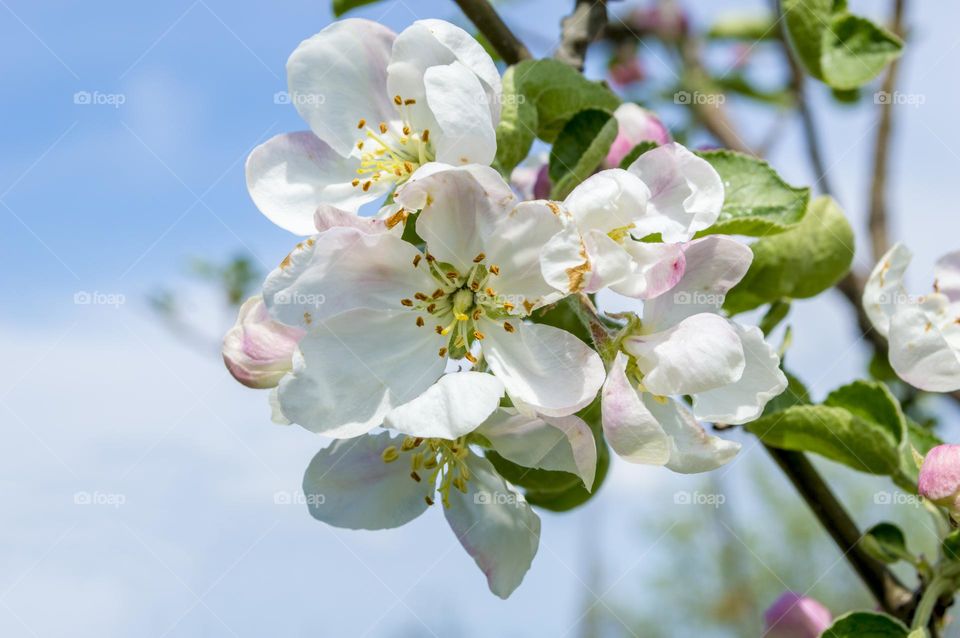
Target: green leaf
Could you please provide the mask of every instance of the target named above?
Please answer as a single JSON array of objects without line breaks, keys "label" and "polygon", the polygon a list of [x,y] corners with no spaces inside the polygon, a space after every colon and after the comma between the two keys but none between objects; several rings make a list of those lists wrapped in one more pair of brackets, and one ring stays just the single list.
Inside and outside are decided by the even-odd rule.
[{"label": "green leaf", "polygon": [[808,405],[811,403],[808,390],[800,380],[788,371],[784,370],[784,373],[788,381],[788,386],[782,393],[768,402],[765,408],[762,416],[766,416],[781,412],[795,406],[802,405]]},{"label": "green leaf", "polygon": [[824,29],[829,24],[833,9],[833,0],[782,0],[781,5],[789,41],[801,64],[811,76],[822,80],[821,63],[821,49]]},{"label": "green leaf", "polygon": [[831,18],[829,28],[823,30],[821,47],[821,65],[823,80],[832,87],[838,89],[853,89],[859,87],[873,79],[884,69],[887,64],[901,55],[904,44],[898,37],[867,19],[847,13],[838,13]]},{"label": "green leaf", "polygon": [[716,223],[701,234],[734,234],[762,236],[783,232],[802,221],[808,206],[810,192],[808,188],[794,187],[784,182],[766,162],[748,155],[728,150],[713,150],[696,153],[716,169],[724,183],[725,195],[723,207]]},{"label": "green leaf", "polygon": [[873,612],[851,612],[836,619],[831,627],[822,634],[822,638],[906,638],[909,633],[908,628],[895,618],[881,613]]},{"label": "green leaf", "polygon": [[729,14],[718,18],[713,24],[707,34],[708,38],[719,40],[743,40],[748,41],[752,44],[756,42],[775,39],[778,35],[777,24],[771,16],[766,14],[740,15]]},{"label": "green leaf", "polygon": [[619,167],[626,170],[632,164],[643,154],[650,150],[658,147],[657,143],[653,141],[643,141],[633,147],[621,161]]},{"label": "green leaf", "polygon": [[891,564],[903,560],[913,562],[914,558],[907,548],[905,537],[901,529],[892,523],[884,522],[876,525],[866,532],[860,541],[862,548],[869,554],[883,563]]},{"label": "green leaf", "polygon": [[377,2],[379,0],[333,0],[332,5],[332,9],[335,17],[339,17],[352,9]]},{"label": "green leaf", "polygon": [[821,405],[796,405],[779,412],[768,414],[747,425],[746,429],[771,446],[788,450],[813,452],[862,472],[883,475],[895,475],[900,469],[901,450],[905,441],[906,421],[898,403],[883,383],[857,381],[833,391]]},{"label": "green leaf", "polygon": [[579,112],[568,121],[559,134],[551,150],[549,164],[549,176],[552,184],[551,199],[562,200],[580,183],[592,174],[606,156],[618,132],[618,122],[609,112],[591,109]]},{"label": "green leaf", "polygon": [[802,222],[793,228],[778,235],[762,238],[751,245],[754,259],[745,277],[726,296],[724,308],[733,315],[785,298],[798,299],[813,297],[836,284],[849,271],[854,251],[854,233],[844,215],[833,199],[825,196],[812,201]]},{"label": "green leaf", "polygon": [[931,430],[920,425],[911,419],[907,417],[907,443],[903,448],[901,455],[901,463],[900,474],[897,481],[898,485],[907,492],[915,493],[919,474],[919,469],[914,456],[914,449],[921,455],[925,455],[934,447],[943,443]]},{"label": "green leaf", "polygon": [[772,90],[764,90],[755,85],[742,73],[731,73],[714,80],[718,87],[726,93],[735,93],[758,102],[779,107],[790,107],[794,102],[794,97],[788,86]]},{"label": "green leaf", "polygon": [[769,335],[786,317],[789,313],[792,304],[788,301],[782,300],[778,300],[771,303],[766,313],[758,325],[764,335]]},{"label": "green leaf", "polygon": [[612,113],[620,103],[620,99],[602,83],[589,81],[574,69],[555,59],[524,60],[508,70],[503,79],[504,102],[497,130],[498,155],[497,164],[502,172],[509,172],[526,156],[535,137],[552,144],[569,120],[582,111],[594,109]]},{"label": "green leaf", "polygon": [[942,540],[942,549],[943,557],[947,560],[956,562],[960,560],[960,530],[953,530]]}]

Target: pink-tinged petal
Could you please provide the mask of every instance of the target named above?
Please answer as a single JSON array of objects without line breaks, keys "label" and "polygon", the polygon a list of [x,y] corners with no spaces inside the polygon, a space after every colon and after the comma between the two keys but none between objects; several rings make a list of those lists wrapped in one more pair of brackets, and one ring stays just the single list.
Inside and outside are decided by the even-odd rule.
[{"label": "pink-tinged petal", "polygon": [[650,195],[644,219],[637,223],[638,236],[659,232],[666,242],[689,241],[696,232],[711,226],[716,220],[724,202],[724,186],[719,174],[707,161],[697,156],[678,143],[672,142],[653,149],[640,156],[627,170],[642,180],[649,189]]},{"label": "pink-tinged petal", "polygon": [[640,60],[634,53],[629,58],[624,60],[617,60],[608,68],[608,73],[613,84],[623,87],[642,80],[646,78],[646,71]]},{"label": "pink-tinged petal", "polygon": [[914,303],[913,299],[909,297],[903,284],[905,272],[912,258],[912,254],[904,244],[898,242],[882,257],[873,270],[865,285],[862,301],[864,309],[874,327],[881,335],[888,336],[891,318],[899,306]]},{"label": "pink-tinged petal", "polygon": [[753,259],[753,254],[749,247],[733,239],[720,235],[712,235],[683,245],[685,265],[682,278],[668,292],[645,302],[643,312],[643,323],[651,330],[662,330],[696,314],[719,312],[730,289],[738,283],[746,273]]},{"label": "pink-tinged petal", "polygon": [[325,204],[320,204],[314,214],[315,232],[321,233],[334,228],[346,227],[353,228],[371,234],[386,232],[390,229],[383,218],[363,217],[351,212]]},{"label": "pink-tinged petal", "polygon": [[892,368],[903,380],[917,388],[931,392],[951,392],[960,389],[960,308],[955,304],[950,304],[946,296],[934,293],[928,296],[920,303],[898,305],[890,321],[889,338],[889,358]]},{"label": "pink-tinged petal", "polygon": [[259,389],[275,387],[283,376],[291,370],[293,353],[304,333],[302,329],[286,326],[271,319],[261,297],[255,296],[247,300],[240,308],[238,319],[223,340],[222,354],[226,366],[235,379],[246,386]]},{"label": "pink-tinged petal", "polygon": [[604,168],[616,168],[635,146],[643,142],[654,142],[659,145],[668,144],[671,140],[670,135],[666,128],[656,115],[634,103],[625,102],[615,110],[614,115],[618,124],[618,133],[604,161]]},{"label": "pink-tinged petal", "polygon": [[947,296],[951,302],[960,302],[960,251],[956,251],[943,256],[935,263],[935,287],[936,291]]},{"label": "pink-tinged petal", "polygon": [[410,436],[428,438],[456,439],[473,431],[485,421],[497,408],[504,393],[503,383],[491,374],[472,371],[462,371],[446,374],[419,396],[391,411],[384,420],[385,426]]},{"label": "pink-tinged petal", "polygon": [[335,227],[304,241],[266,279],[263,290],[264,300],[273,317],[286,324],[309,328],[313,323],[354,308],[382,310],[402,309],[402,299],[412,299],[417,292],[430,293],[436,285],[421,254],[414,246],[389,233],[370,234],[351,227]]},{"label": "pink-tinged petal", "polygon": [[564,208],[570,212],[578,228],[585,233],[590,230],[608,233],[615,231],[631,231],[647,214],[647,205],[650,194],[649,188],[637,176],[618,168],[598,172],[585,180],[574,189],[564,201]]},{"label": "pink-tinged petal", "polygon": [[670,438],[671,444],[670,459],[665,467],[675,472],[687,474],[711,471],[727,463],[735,457],[741,447],[739,443],[709,435],[686,408],[676,400],[661,401],[649,395],[643,395],[644,404]]},{"label": "pink-tinged petal", "polygon": [[780,368],[780,359],[773,347],[765,341],[762,331],[756,327],[744,327],[730,322],[740,337],[745,356],[745,367],[742,376],[732,384],[697,394],[693,396],[693,412],[697,419],[713,423],[740,424],[754,420],[762,414],[764,408],[769,401],[787,389],[788,380]]},{"label": "pink-tinged petal", "polygon": [[528,406],[540,414],[550,416],[567,416],[591,403],[605,378],[604,367],[599,355],[579,339],[566,331],[548,325],[517,322],[512,323],[513,333],[492,320],[484,318],[479,321],[479,329],[486,335],[481,348],[491,370],[503,383],[508,394],[514,402]]},{"label": "pink-tinged petal", "polygon": [[684,275],[686,264],[685,252],[680,244],[645,243],[627,239],[621,247],[630,258],[630,275],[609,287],[614,291],[623,295],[640,299],[654,298],[674,288]]},{"label": "pink-tinged petal", "polygon": [[344,157],[350,156],[358,139],[358,121],[379,122],[397,119],[397,114],[387,90],[387,68],[396,35],[391,30],[373,21],[362,19],[347,19],[334,22],[315,35],[301,43],[287,61],[288,86],[291,100],[314,134]]},{"label": "pink-tinged petal", "polygon": [[335,442],[316,454],[308,466],[303,479],[303,492],[311,515],[318,520],[339,528],[376,530],[399,527],[416,518],[428,508],[427,498],[434,494],[434,485],[426,481],[416,481],[410,477],[410,466],[406,459],[398,459],[388,463],[383,460],[383,451],[390,446],[399,447],[400,439],[392,439],[388,433],[383,432]]},{"label": "pink-tinged petal", "polygon": [[465,494],[451,488],[449,496],[450,506],[443,509],[445,516],[458,540],[485,575],[491,592],[504,600],[519,586],[530,566],[539,546],[540,519],[526,501],[503,480],[486,459],[471,454],[467,461],[471,476]]},{"label": "pink-tinged petal", "polygon": [[919,473],[918,488],[918,493],[936,504],[947,508],[956,514],[960,514],[960,445],[948,444],[941,444],[931,449],[926,455]]},{"label": "pink-tinged petal", "polygon": [[745,356],[740,337],[730,321],[715,314],[700,314],[687,318],[675,326],[660,332],[629,337],[624,342],[624,349],[636,359],[637,366],[643,374],[643,386],[654,395],[667,396],[694,394],[726,386],[740,379],[745,367]]},{"label": "pink-tinged petal", "polygon": [[566,472],[579,476],[588,490],[592,489],[596,473],[597,457],[596,443],[589,426],[577,416],[558,417],[526,416],[518,413],[515,409],[500,408],[476,431],[487,439],[495,451],[505,458],[523,467]]},{"label": "pink-tinged petal", "polygon": [[605,437],[611,447],[619,456],[632,463],[655,465],[664,465],[669,461],[671,453],[671,440],[654,417],[646,407],[626,376],[626,367],[628,359],[623,353],[618,353],[607,376],[601,395],[602,424]]},{"label": "pink-tinged petal", "polygon": [[309,235],[315,233],[314,214],[319,206],[327,204],[353,212],[365,203],[383,195],[386,183],[374,185],[367,191],[353,186],[352,181],[356,176],[357,161],[340,156],[330,147],[310,132],[306,131],[275,136],[252,151],[246,162],[246,180],[249,193],[259,210],[275,224],[296,234]]},{"label": "pink-tinged petal", "polygon": [[833,620],[830,611],[815,599],[789,591],[782,594],[764,614],[765,624],[764,638],[817,638],[831,626]]}]

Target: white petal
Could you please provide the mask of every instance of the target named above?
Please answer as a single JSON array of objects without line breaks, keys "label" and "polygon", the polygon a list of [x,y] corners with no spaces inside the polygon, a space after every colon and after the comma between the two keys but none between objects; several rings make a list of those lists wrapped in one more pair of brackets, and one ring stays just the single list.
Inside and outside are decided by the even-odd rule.
[{"label": "white petal", "polygon": [[293,423],[283,415],[279,400],[279,388],[275,387],[270,390],[269,397],[269,403],[271,410],[271,421],[276,424],[281,425],[290,425]]},{"label": "white petal", "polygon": [[306,470],[303,481],[303,490],[310,513],[314,518],[336,527],[352,529],[383,529],[399,527],[416,518],[429,507],[425,499],[433,494],[434,486],[425,482],[417,482],[410,477],[410,465],[402,458],[390,463],[383,462],[382,454],[384,449],[399,442],[391,439],[387,432],[336,442],[316,454]]},{"label": "white petal", "polygon": [[250,298],[241,306],[236,323],[225,335],[222,346],[222,355],[226,366],[234,378],[247,387],[259,389],[276,387],[282,377],[290,371],[293,353],[304,333],[303,329],[290,327],[272,320],[263,302],[262,297],[258,295]]},{"label": "white petal", "polygon": [[416,292],[430,293],[435,287],[435,283],[428,273],[425,260],[420,260],[415,267],[414,260],[420,253],[410,244],[391,234],[369,234],[355,228],[339,227],[331,229],[301,243],[280,266],[267,277],[263,289],[264,300],[274,318],[287,325],[309,327],[312,323],[354,308],[383,309],[402,309],[401,300],[412,298]]},{"label": "white petal", "polygon": [[317,207],[314,217],[315,232],[321,233],[332,228],[343,227],[355,228],[369,234],[387,232],[389,229],[383,219],[370,217],[362,217],[348,211],[325,204],[321,204]]},{"label": "white petal", "polygon": [[889,339],[889,355],[891,366],[904,381],[920,389],[932,392],[950,392],[960,389],[960,319],[957,315],[957,304],[951,304],[945,295],[934,294],[927,297],[922,304],[905,304],[898,307],[890,320]]},{"label": "white petal", "polygon": [[881,259],[873,270],[865,285],[862,302],[865,311],[874,327],[880,334],[887,336],[890,329],[890,319],[899,305],[914,303],[907,294],[903,284],[904,274],[912,258],[912,253],[903,243],[896,243]]},{"label": "white petal", "polygon": [[622,251],[629,256],[629,274],[609,287],[617,293],[634,298],[647,299],[661,295],[665,292],[674,288],[684,275],[685,269],[685,254],[680,244],[646,243],[627,238],[622,245]]},{"label": "white petal", "polygon": [[576,227],[571,224],[552,237],[542,248],[540,267],[544,280],[556,289],[564,293],[574,293],[583,290],[589,283],[591,265],[585,243]]},{"label": "white petal", "polygon": [[727,386],[696,394],[693,398],[693,412],[696,418],[703,421],[730,424],[739,424],[751,421],[759,417],[768,401],[782,393],[787,387],[787,380],[780,368],[780,361],[776,352],[765,340],[762,331],[756,327],[746,327],[730,322],[740,337],[745,356],[745,365],[743,373],[739,380]]},{"label": "white petal", "polygon": [[693,417],[688,410],[676,401],[672,400],[662,403],[648,395],[644,397],[644,403],[666,432],[671,438],[672,445],[670,461],[666,464],[668,468],[679,473],[696,473],[714,470],[732,460],[741,447],[739,443],[709,435]]},{"label": "white petal", "polygon": [[312,133],[304,131],[275,136],[252,151],[246,162],[246,179],[249,192],[258,209],[275,224],[296,234],[307,235],[315,233],[314,214],[320,204],[329,204],[354,212],[363,204],[380,196],[384,191],[379,183],[365,192],[350,183],[356,176],[357,160],[342,157]]},{"label": "white petal", "polygon": [[938,259],[935,265],[935,271],[936,290],[949,298],[951,302],[956,302],[960,301],[960,251],[956,251],[945,255]]},{"label": "white petal", "polygon": [[650,192],[647,186],[635,176],[622,169],[610,169],[601,171],[586,179],[573,190],[564,201],[564,206],[573,216],[577,225],[584,233],[591,229],[605,233],[619,229],[632,229],[638,220],[644,217]]},{"label": "white petal", "polygon": [[624,250],[623,246],[612,239],[604,232],[596,230],[588,230],[582,234],[582,241],[589,263],[589,268],[585,275],[585,282],[581,287],[582,291],[588,293],[594,293],[604,288],[623,282],[629,278],[633,272],[631,256]]},{"label": "white petal", "polygon": [[387,92],[387,66],[396,35],[391,30],[373,21],[361,19],[347,19],[334,22],[312,37],[302,42],[286,62],[290,97],[301,116],[309,125],[314,134],[344,157],[350,155],[358,139],[357,124],[361,117],[369,122],[389,121],[398,117]]},{"label": "white petal", "polygon": [[520,414],[514,409],[503,408],[496,411],[477,431],[489,441],[496,452],[505,458],[523,467],[568,472],[579,476],[588,490],[592,488],[596,473],[597,457],[596,442],[588,425],[577,416],[557,417],[528,417]]},{"label": "white petal", "polygon": [[660,330],[678,323],[687,317],[708,312],[718,312],[722,306],[728,291],[740,281],[746,273],[752,261],[753,255],[749,247],[733,239],[720,235],[712,235],[683,245],[685,264],[682,278],[670,291],[644,303],[643,322],[650,330]]},{"label": "white petal", "polygon": [[457,166],[472,163],[487,165],[492,162],[496,153],[496,136],[486,99],[486,93],[479,79],[461,63],[455,62],[448,65],[432,67],[426,70],[423,80],[425,85],[426,101],[437,123],[437,128],[430,131],[437,161]]},{"label": "white petal", "polygon": [[698,231],[707,228],[715,222],[723,205],[724,189],[720,176],[707,161],[695,155],[681,145],[674,142],[656,148],[643,154],[627,169],[630,173],[640,177],[650,190],[650,199],[647,205],[647,216],[639,226],[647,233],[660,232],[665,242],[687,241]]},{"label": "white petal", "polygon": [[455,439],[471,432],[486,420],[497,408],[504,391],[503,384],[491,374],[472,371],[464,371],[446,374],[419,396],[391,411],[384,420],[385,426],[414,437]]},{"label": "white petal", "polygon": [[615,452],[629,462],[653,465],[664,465],[669,461],[671,453],[671,441],[660,425],[643,403],[635,388],[631,385],[625,373],[628,358],[622,353],[618,353],[607,376],[601,395],[602,423],[605,438]]},{"label": "white petal", "polygon": [[600,356],[579,339],[566,331],[547,325],[516,322],[512,333],[485,317],[480,322],[480,329],[486,336],[482,344],[483,353],[491,369],[503,382],[509,397],[531,407],[541,414],[552,416],[566,416],[588,405],[595,397],[606,375]]},{"label": "white petal", "polygon": [[662,396],[693,394],[728,385],[741,378],[745,365],[745,356],[739,335],[728,320],[713,314],[702,314],[689,317],[676,326],[660,332],[629,337],[624,342],[624,348],[636,358],[637,365],[644,375],[643,384],[649,392]]},{"label": "white petal", "polygon": [[309,430],[335,438],[347,438],[360,435],[379,425],[392,409],[417,397],[442,375],[446,361],[436,354],[446,339],[427,328],[416,326],[414,311],[373,311],[360,309],[342,313],[324,321],[317,321],[300,343],[301,357],[294,358],[294,371],[281,382],[279,394],[283,415]]},{"label": "white petal", "polygon": [[518,587],[531,564],[539,546],[540,526],[539,518],[521,496],[512,490],[486,459],[472,456],[467,461],[472,475],[467,484],[468,492],[464,494],[454,489],[450,490],[450,508],[444,508],[444,514],[457,538],[485,575],[491,592],[505,599]]}]

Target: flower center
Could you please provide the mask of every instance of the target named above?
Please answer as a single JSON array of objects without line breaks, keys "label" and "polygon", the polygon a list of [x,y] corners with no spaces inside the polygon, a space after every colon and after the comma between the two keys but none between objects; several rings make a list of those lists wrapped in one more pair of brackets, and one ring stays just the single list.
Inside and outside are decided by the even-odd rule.
[{"label": "flower center", "polygon": [[[495,264],[487,264],[485,255],[481,253],[474,258],[472,267],[464,273],[449,264],[441,262],[428,253],[425,257],[437,286],[433,292],[417,292],[412,299],[401,299],[401,305],[417,310],[416,325],[425,327],[427,321],[435,322],[434,329],[438,334],[449,337],[447,345],[439,349],[438,356],[454,359],[464,358],[475,365],[480,359],[470,350],[475,343],[486,337],[478,328],[478,322],[484,317],[512,333],[517,328],[506,319],[519,314],[514,301],[518,301],[528,315],[533,306],[525,300],[511,300],[511,296],[498,294],[494,288],[496,278],[500,276],[500,268]],[[418,254],[413,261],[414,268],[419,265],[422,256]]]},{"label": "flower center", "polygon": [[[417,482],[426,480],[428,484],[433,484],[438,492],[445,507],[449,507],[449,494],[452,487],[463,493],[467,493],[467,483],[470,479],[470,472],[466,462],[469,452],[466,437],[450,440],[435,438],[417,438],[406,436],[400,446],[391,445],[384,449],[380,457],[386,463],[394,463],[403,455],[409,455],[411,469],[410,478]],[[434,500],[428,495],[425,499],[428,505],[434,505]]]},{"label": "flower center", "polygon": [[351,182],[354,187],[367,191],[375,183],[382,181],[390,181],[398,185],[408,180],[419,166],[433,160],[435,156],[429,129],[415,130],[412,126],[408,107],[416,103],[415,99],[404,99],[398,95],[393,97],[393,103],[399,114],[399,119],[389,122],[380,122],[376,127],[368,126],[367,120],[360,119],[357,126],[363,133],[363,137],[357,142],[356,147],[360,153],[360,166],[357,170],[358,177]]}]

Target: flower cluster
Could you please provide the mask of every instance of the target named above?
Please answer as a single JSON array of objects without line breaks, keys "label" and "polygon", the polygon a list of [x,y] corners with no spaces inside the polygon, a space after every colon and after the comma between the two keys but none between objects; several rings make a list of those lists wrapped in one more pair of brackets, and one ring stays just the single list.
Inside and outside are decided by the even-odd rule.
[{"label": "flower cluster", "polygon": [[[787,386],[776,355],[759,330],[734,323],[721,314],[724,295],[744,276],[753,256],[749,248],[723,235],[696,236],[716,222],[724,200],[724,183],[709,163],[675,142],[638,107],[618,110],[621,135],[604,168],[578,185],[563,201],[519,197],[492,164],[496,148],[500,80],[493,62],[472,36],[437,19],[417,22],[398,35],[366,20],[344,20],[303,42],[288,60],[289,93],[311,131],[277,136],[253,151],[247,163],[247,180],[253,201],[275,224],[305,237],[265,280],[261,296],[248,301],[224,343],[224,357],[233,375],[250,387],[272,387],[273,418],[337,440],[314,457],[303,483],[313,517],[338,527],[378,529],[403,525],[436,504],[497,595],[506,597],[519,585],[539,546],[540,520],[520,492],[499,473],[488,453],[517,466],[573,474],[590,490],[596,478],[599,445],[608,445],[626,461],[667,466],[678,473],[710,470],[732,459],[739,445],[707,434],[698,419],[731,424],[750,421]],[[541,317],[567,299],[594,314],[585,322],[595,336],[593,345]],[[643,312],[621,321],[595,313],[595,294],[608,291],[643,301]],[[636,142],[652,138],[660,144],[623,169],[616,167]],[[360,206],[386,195],[386,201],[374,216],[357,215]],[[581,415],[597,401],[602,417],[594,429]]]}]

